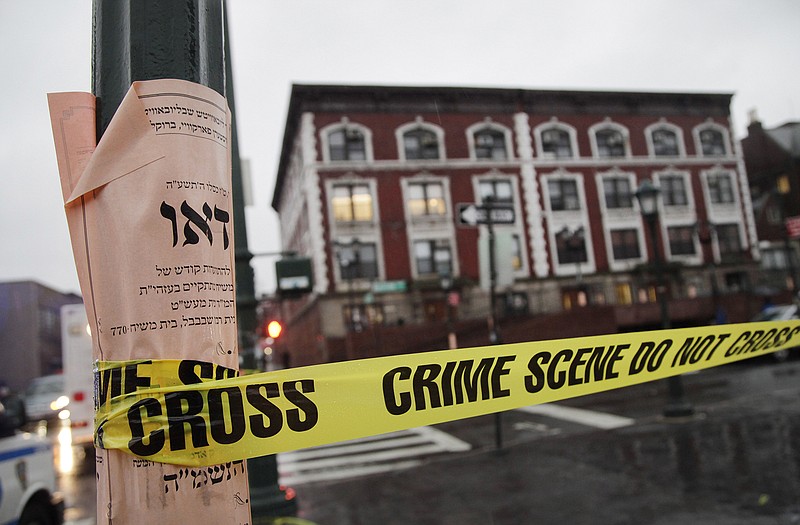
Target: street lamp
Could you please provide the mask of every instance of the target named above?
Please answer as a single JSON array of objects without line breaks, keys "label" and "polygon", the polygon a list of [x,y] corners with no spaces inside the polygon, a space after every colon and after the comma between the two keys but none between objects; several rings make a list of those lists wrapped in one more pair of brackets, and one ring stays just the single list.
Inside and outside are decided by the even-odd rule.
[{"label": "street lamp", "polygon": [[[654,185],[649,179],[645,179],[641,183],[635,194],[639,204],[641,214],[648,226],[654,249],[654,261],[657,283],[657,295],[660,307],[662,329],[671,329],[671,325],[666,292],[667,288],[664,276],[663,259],[661,251],[661,243],[657,227],[658,215],[658,201],[660,194],[660,189]],[[678,375],[667,378],[668,384],[668,401],[663,411],[664,417],[683,417],[693,415],[694,409],[691,404],[685,399],[682,378]]]}]

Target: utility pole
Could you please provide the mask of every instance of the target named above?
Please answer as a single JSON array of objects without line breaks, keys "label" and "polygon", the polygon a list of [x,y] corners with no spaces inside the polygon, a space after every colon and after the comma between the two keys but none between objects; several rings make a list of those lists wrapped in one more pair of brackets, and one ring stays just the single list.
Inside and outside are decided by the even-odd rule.
[{"label": "utility pole", "polygon": [[[496,302],[497,272],[496,253],[495,254],[496,244],[494,225],[493,209],[495,202],[495,198],[493,194],[484,198],[484,205],[487,209],[487,222],[486,222],[488,238],[489,264],[489,283],[490,303],[489,328],[489,336],[490,344],[494,345],[501,344],[497,323]],[[501,450],[503,446],[502,419],[502,411],[495,413],[495,438],[496,450]]]},{"label": "utility pole", "polygon": [[[247,243],[241,171],[236,128],[229,43],[224,0],[93,0],[93,17],[92,91],[97,98],[97,136],[99,140],[133,82],[158,79],[180,79],[204,85],[226,97],[232,114],[232,185],[236,279],[237,318],[239,351],[251,356],[255,345],[256,320],[253,275]],[[263,516],[287,515],[295,512],[295,501],[288,499],[278,485],[277,464],[273,455],[249,461],[250,501],[253,522],[258,523]]]}]

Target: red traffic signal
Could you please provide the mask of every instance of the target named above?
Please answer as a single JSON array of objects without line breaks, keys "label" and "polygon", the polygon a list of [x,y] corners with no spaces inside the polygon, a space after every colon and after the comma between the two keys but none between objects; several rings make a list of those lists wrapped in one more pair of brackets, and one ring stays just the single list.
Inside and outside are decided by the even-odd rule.
[{"label": "red traffic signal", "polygon": [[277,339],[280,335],[282,331],[282,325],[279,321],[273,320],[268,323],[267,328],[267,335],[273,339]]}]

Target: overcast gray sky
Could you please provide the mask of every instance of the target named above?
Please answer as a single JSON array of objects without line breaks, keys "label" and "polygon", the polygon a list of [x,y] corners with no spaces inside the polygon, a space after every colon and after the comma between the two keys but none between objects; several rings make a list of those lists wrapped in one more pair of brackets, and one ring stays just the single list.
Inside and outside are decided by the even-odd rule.
[{"label": "overcast gray sky", "polygon": [[[567,0],[403,0],[228,0],[240,151],[250,161],[256,202],[247,212],[249,245],[253,253],[279,250],[277,220],[270,206],[291,83],[320,83],[502,87],[549,89],[715,92],[734,93],[732,108],[737,139],[745,135],[748,111],[755,108],[765,126],[772,127],[800,118],[800,31],[800,2],[793,0],[606,0],[602,2]],[[0,254],[0,281],[32,279],[61,291],[79,291],[62,204],[46,101],[47,91],[90,91],[92,0],[0,0],[0,71],[4,72],[0,150],[3,174],[0,196],[0,217],[4,240]],[[254,260],[257,293],[274,290],[273,260]]]}]

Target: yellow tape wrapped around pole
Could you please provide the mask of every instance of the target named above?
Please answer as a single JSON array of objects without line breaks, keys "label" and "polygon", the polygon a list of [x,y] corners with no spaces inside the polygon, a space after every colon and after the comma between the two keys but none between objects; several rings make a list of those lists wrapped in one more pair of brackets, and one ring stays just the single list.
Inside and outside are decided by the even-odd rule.
[{"label": "yellow tape wrapped around pole", "polygon": [[183,360],[148,360],[98,363],[96,382],[97,387],[96,444],[102,448],[119,449],[153,461],[192,466],[220,464],[270,454],[577,397],[708,368],[800,345],[800,320],[787,321],[724,325],[543,341],[401,355],[318,365],[236,377],[236,371],[206,362]]}]

